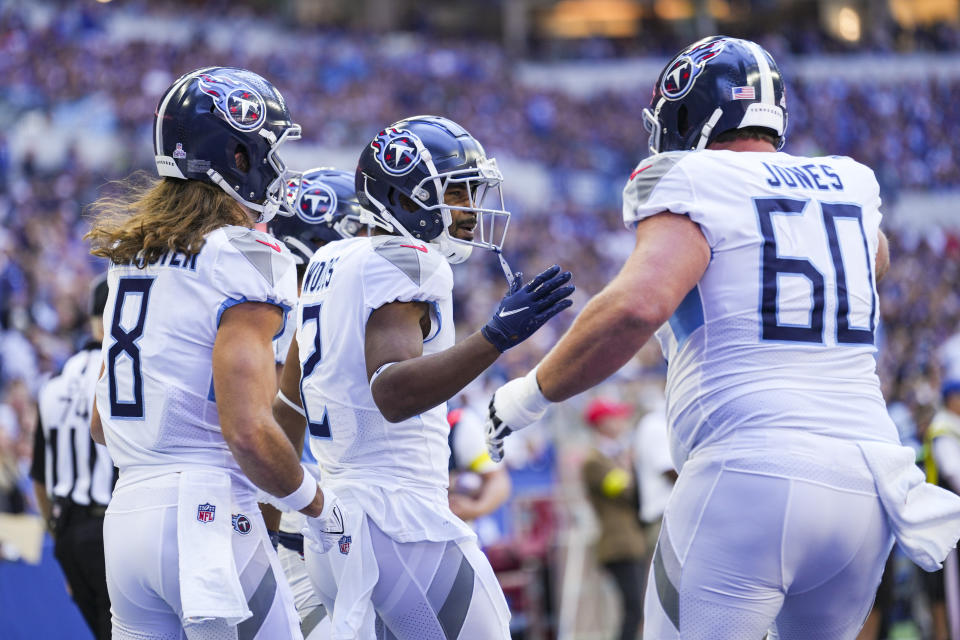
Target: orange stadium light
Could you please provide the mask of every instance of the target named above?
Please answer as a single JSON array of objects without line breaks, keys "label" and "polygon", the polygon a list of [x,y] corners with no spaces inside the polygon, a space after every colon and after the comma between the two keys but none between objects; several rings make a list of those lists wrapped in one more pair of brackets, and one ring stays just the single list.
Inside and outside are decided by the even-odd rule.
[{"label": "orange stadium light", "polygon": [[896,21],[903,27],[909,28],[941,21],[951,21],[956,22],[960,17],[960,1],[956,0],[890,0],[889,4],[891,13]]},{"label": "orange stadium light", "polygon": [[643,9],[631,0],[561,0],[545,18],[543,23],[546,30],[556,37],[569,38],[579,38],[599,35],[609,37],[629,37],[636,33],[638,20],[642,17]]}]

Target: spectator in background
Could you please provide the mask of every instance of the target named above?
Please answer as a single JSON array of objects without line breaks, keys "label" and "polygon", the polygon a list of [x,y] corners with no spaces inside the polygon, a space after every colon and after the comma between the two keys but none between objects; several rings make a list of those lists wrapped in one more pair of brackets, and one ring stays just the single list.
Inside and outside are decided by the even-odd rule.
[{"label": "spectator in background", "polygon": [[[942,386],[942,407],[935,415],[925,434],[928,455],[927,462],[927,480],[960,494],[960,379],[944,378]],[[956,617],[960,603],[949,601],[951,597],[956,600],[960,594],[960,585],[957,580],[957,551],[944,563],[947,568],[952,561],[955,569],[951,572],[946,569],[931,573],[928,580],[931,600],[931,610],[934,626],[934,640],[946,640],[951,637],[948,628],[948,611],[952,606]],[[953,584],[947,585],[945,580],[953,580]]]},{"label": "spectator in background", "polygon": [[637,479],[631,445],[632,407],[626,404],[617,403],[601,397],[593,400],[588,406],[584,415],[585,422],[593,429],[594,443],[582,467],[582,474],[588,498],[598,518],[600,531],[596,546],[597,561],[612,577],[620,594],[623,615],[618,638],[622,640],[635,640],[642,623],[644,577],[647,551],[644,532],[639,517],[639,503]]},{"label": "spectator in background", "polygon": [[[450,456],[449,468],[450,474],[449,505],[454,514],[469,524],[495,511],[510,497],[511,482],[505,466],[492,461],[486,449],[483,420],[473,411],[463,406],[448,412]],[[478,530],[482,546],[486,542]]]},{"label": "spectator in background", "polygon": [[[25,500],[18,485],[20,473],[17,461],[17,452],[16,441],[12,438],[6,426],[0,424],[0,513],[22,513],[25,509]],[[5,405],[0,404],[0,412],[5,413]],[[0,420],[4,419],[4,415],[0,415]]]},{"label": "spectator in background", "polygon": [[10,382],[0,395],[0,512],[19,513],[29,510],[30,506],[28,498],[29,485],[25,481],[25,468],[31,447],[32,429],[36,412],[26,382],[19,377]]},{"label": "spectator in background", "polygon": [[111,637],[110,601],[107,589],[104,554],[103,531],[104,516],[116,481],[116,471],[106,447],[92,441],[89,428],[96,388],[102,364],[103,314],[108,292],[106,275],[95,282],[91,293],[90,310],[91,339],[82,350],[67,361],[60,375],[54,377],[42,388],[39,397],[39,419],[35,434],[31,475],[38,504],[54,539],[54,553],[66,578],[70,594],[96,638],[104,640]]},{"label": "spectator in background", "polygon": [[652,552],[658,538],[663,514],[677,477],[677,473],[671,458],[667,427],[665,399],[661,388],[656,397],[648,407],[648,412],[639,422],[635,436],[635,447],[637,454],[637,473],[640,489],[640,516],[644,526],[648,550]]},{"label": "spectator in background", "polygon": [[934,464],[932,481],[939,481],[940,485],[956,493],[960,493],[960,379],[945,379],[942,385],[943,406],[934,417],[926,433],[926,438],[930,445],[930,450]]}]

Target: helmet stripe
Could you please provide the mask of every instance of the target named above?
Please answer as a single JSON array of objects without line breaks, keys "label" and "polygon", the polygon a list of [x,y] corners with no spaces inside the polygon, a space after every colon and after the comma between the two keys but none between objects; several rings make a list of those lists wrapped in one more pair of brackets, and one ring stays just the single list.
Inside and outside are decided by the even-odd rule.
[{"label": "helmet stripe", "polygon": [[741,40],[751,51],[757,64],[760,75],[760,83],[759,102],[766,104],[774,105],[776,100],[773,82],[773,78],[769,63],[763,50],[754,42],[747,40]]},{"label": "helmet stripe", "polygon": [[173,95],[185,84],[201,73],[207,71],[211,67],[207,67],[184,76],[181,80],[171,87],[160,104],[157,111],[155,130],[155,141],[156,155],[160,156],[164,155],[162,143],[162,127],[163,120],[167,106]]}]

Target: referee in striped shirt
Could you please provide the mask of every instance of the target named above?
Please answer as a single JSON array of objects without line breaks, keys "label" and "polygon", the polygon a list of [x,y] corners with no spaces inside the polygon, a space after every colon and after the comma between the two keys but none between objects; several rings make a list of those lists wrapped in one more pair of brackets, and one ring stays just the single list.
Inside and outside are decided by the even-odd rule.
[{"label": "referee in striped shirt", "polygon": [[35,434],[34,454],[31,473],[38,502],[54,539],[54,553],[63,570],[73,599],[98,640],[111,638],[110,603],[106,583],[103,542],[103,521],[116,479],[116,470],[105,447],[92,441],[89,428],[97,381],[101,368],[101,344],[104,334],[102,317],[109,289],[104,275],[94,283],[91,293],[90,314],[91,339],[81,351],[67,360],[61,373],[48,381],[39,392],[39,424]]}]

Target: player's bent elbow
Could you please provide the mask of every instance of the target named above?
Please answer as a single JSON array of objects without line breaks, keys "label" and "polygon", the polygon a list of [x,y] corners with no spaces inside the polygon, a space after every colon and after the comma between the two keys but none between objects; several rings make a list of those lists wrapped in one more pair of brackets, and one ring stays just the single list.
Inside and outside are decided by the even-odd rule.
[{"label": "player's bent elbow", "polygon": [[402,406],[398,406],[398,403],[393,402],[383,399],[379,399],[374,394],[374,401],[379,411],[388,422],[393,423],[397,423],[412,417],[417,414]]},{"label": "player's bent elbow", "polygon": [[[223,428],[223,436],[229,447],[237,458],[247,458],[251,456],[255,456],[260,447],[260,438],[258,432],[260,425],[254,421],[250,420],[234,420],[229,422],[229,428]],[[228,424],[225,420],[224,425]]]},{"label": "player's bent elbow", "polygon": [[386,384],[379,377],[371,386],[371,395],[377,408],[386,420],[391,423],[397,423],[421,413],[411,406],[411,395],[396,384]]}]

